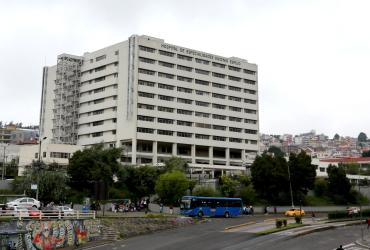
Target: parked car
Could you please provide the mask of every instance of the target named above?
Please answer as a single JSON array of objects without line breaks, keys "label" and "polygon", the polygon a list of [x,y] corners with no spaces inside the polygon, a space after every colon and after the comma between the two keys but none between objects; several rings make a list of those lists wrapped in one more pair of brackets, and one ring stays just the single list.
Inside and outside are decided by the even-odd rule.
[{"label": "parked car", "polygon": [[360,213],[360,208],[358,207],[348,207],[347,209],[348,215],[356,215]]},{"label": "parked car", "polygon": [[36,200],[37,199],[26,197],[22,197],[24,198],[19,198],[13,201],[6,203],[7,206],[11,208],[12,207],[18,206],[25,207],[33,207],[40,208],[40,201]]},{"label": "parked car", "polygon": [[62,212],[62,215],[69,216],[73,216],[75,213],[74,209],[70,208],[66,206],[57,206],[57,209]]},{"label": "parked car", "polygon": [[305,211],[302,209],[296,208],[292,208],[290,209],[285,212],[285,216],[303,216],[305,215]]},{"label": "parked car", "polygon": [[40,215],[43,216],[43,215],[42,211],[35,207],[30,207],[32,208],[28,208],[28,212],[30,217],[40,217]]},{"label": "parked car", "polygon": [[26,207],[14,206],[13,210],[12,208],[13,212],[13,216],[20,217],[29,217],[29,213],[27,208]]}]

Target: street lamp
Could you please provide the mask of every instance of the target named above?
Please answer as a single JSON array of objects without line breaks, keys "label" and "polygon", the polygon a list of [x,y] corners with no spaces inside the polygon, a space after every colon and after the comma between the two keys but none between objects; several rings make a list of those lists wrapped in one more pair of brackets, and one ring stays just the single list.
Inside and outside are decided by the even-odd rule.
[{"label": "street lamp", "polygon": [[2,172],[2,180],[4,180],[5,167],[6,159],[6,148],[8,145],[9,144],[4,144],[3,147],[3,157]]},{"label": "street lamp", "polygon": [[289,163],[287,164],[288,166],[288,174],[289,180],[290,192],[291,200],[292,208],[294,208],[293,195],[292,189],[291,180],[290,170]]},{"label": "street lamp", "polygon": [[[47,139],[47,137],[43,137],[43,138],[39,140],[39,145],[38,160],[38,170],[40,170],[41,166],[41,145],[43,140]],[[39,190],[39,175],[37,172],[37,181],[36,196],[36,200],[38,200]]]}]

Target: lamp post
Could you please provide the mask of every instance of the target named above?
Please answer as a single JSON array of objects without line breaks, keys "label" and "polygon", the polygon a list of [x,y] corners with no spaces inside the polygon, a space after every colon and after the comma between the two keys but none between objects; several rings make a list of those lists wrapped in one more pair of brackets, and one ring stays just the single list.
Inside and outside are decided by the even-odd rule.
[{"label": "lamp post", "polygon": [[[47,139],[47,137],[43,137],[43,138],[39,140],[39,144],[38,159],[38,170],[40,170],[41,166],[41,145],[43,140]],[[36,200],[38,200],[39,190],[39,173],[37,173],[37,183],[36,196]]]},{"label": "lamp post", "polygon": [[4,180],[5,167],[6,159],[6,150],[7,144],[4,144],[3,147],[3,157],[2,172],[2,180]]},{"label": "lamp post", "polygon": [[287,164],[288,166],[288,174],[289,180],[290,192],[291,200],[292,208],[294,208],[293,195],[292,189],[291,180],[290,170],[289,163]]}]

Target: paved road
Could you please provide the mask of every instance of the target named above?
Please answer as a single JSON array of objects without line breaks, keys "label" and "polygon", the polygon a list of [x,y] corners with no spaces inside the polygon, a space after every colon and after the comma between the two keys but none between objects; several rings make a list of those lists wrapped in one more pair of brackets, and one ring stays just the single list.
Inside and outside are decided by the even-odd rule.
[{"label": "paved road", "polygon": [[[363,225],[342,227],[331,230],[314,233],[298,237],[292,237],[288,234],[279,233],[263,236],[258,236],[242,228],[239,230],[223,230],[229,226],[254,220],[260,222],[267,218],[262,216],[251,218],[213,219],[207,223],[171,230],[164,231],[148,235],[140,236],[120,241],[107,245],[93,248],[97,250],[110,249],[116,250],[120,249],[151,250],[195,250],[199,249],[206,250],[243,250],[247,249],[260,250],[272,249],[277,250],[295,249],[304,250],[329,250],[336,249],[341,243],[347,249],[363,249],[351,243],[361,238],[361,231],[364,227]],[[364,232],[370,234],[369,230]]]}]

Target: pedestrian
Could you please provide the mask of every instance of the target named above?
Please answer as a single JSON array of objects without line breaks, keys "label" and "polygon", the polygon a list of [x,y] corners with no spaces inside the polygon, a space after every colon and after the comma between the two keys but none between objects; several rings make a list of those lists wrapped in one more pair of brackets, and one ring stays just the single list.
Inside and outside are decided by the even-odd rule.
[{"label": "pedestrian", "polygon": [[253,215],[254,213],[254,209],[252,205],[250,205],[250,214]]},{"label": "pedestrian", "polygon": [[367,224],[367,229],[369,229],[370,225],[370,218],[369,218],[366,220]]},{"label": "pedestrian", "polygon": [[315,222],[315,214],[313,210],[311,214],[312,222]]},{"label": "pedestrian", "polygon": [[277,209],[275,205],[274,208],[274,214],[277,214]]},{"label": "pedestrian", "polygon": [[169,209],[171,216],[173,213],[173,207],[174,206],[170,205]]},{"label": "pedestrian", "polygon": [[341,244],[336,250],[344,250]]},{"label": "pedestrian", "polygon": [[267,215],[268,213],[267,206],[265,206],[264,209],[264,214]]},{"label": "pedestrian", "polygon": [[163,205],[164,204],[160,203],[160,212],[162,215],[163,211]]}]

